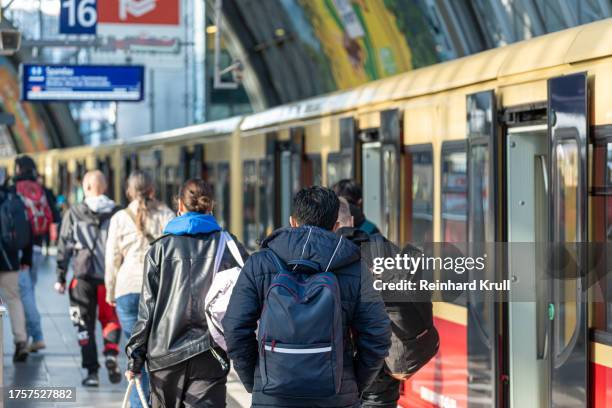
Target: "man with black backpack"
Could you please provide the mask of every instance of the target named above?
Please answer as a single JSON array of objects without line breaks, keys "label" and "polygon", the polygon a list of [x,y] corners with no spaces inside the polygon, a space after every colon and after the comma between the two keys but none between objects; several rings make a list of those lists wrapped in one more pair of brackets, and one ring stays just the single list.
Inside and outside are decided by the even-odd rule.
[{"label": "man with black backpack", "polygon": [[78,342],[81,347],[82,365],[89,372],[82,383],[86,386],[95,387],[99,385],[98,371],[99,367],[95,335],[96,313],[103,329],[105,364],[109,374],[109,379],[113,384],[122,381],[117,359],[121,327],[114,307],[107,303],[104,281],[105,263],[105,249],[108,229],[111,218],[119,209],[112,200],[105,195],[106,183],[104,176],[99,170],[87,172],[83,178],[84,201],[72,206],[63,218],[58,242],[56,291],[63,294],[66,290],[68,266],[71,260],[74,276],[68,286],[70,301],[70,317],[78,332]]},{"label": "man with black backpack", "polygon": [[247,390],[253,394],[252,407],[360,407],[359,394],[365,390],[380,371],[389,347],[390,326],[380,295],[374,291],[372,275],[361,268],[359,247],[333,233],[338,213],[339,202],[333,190],[316,186],[300,190],[294,198],[290,227],[277,230],[262,242],[262,249],[248,259],[236,283],[223,322],[224,333],[229,355],[240,378]]},{"label": "man with black backpack", "polygon": [[[407,379],[416,372],[436,354],[439,346],[438,334],[433,324],[432,305],[429,294],[420,292],[412,297],[408,294],[399,297],[385,296],[385,307],[392,323],[392,345],[384,366],[377,375],[375,381],[361,394],[362,408],[396,408],[400,395],[400,379]],[[340,236],[345,238],[360,246],[365,263],[370,263],[375,257],[387,257],[392,258],[401,251],[379,233],[368,234],[355,227],[349,203],[345,198],[339,197],[340,203],[336,232]],[[408,244],[402,253],[406,253],[411,256],[420,256],[420,249]],[[396,278],[393,271],[388,271],[379,277],[384,280],[392,280]]]},{"label": "man with black backpack", "polygon": [[23,251],[31,244],[29,225],[26,217],[24,204],[12,189],[1,188],[0,193],[0,289],[2,289],[2,298],[7,304],[15,347],[15,352],[13,358],[13,362],[25,362],[28,356],[27,336],[25,315],[19,288],[19,275],[21,267],[29,262],[29,255]]}]

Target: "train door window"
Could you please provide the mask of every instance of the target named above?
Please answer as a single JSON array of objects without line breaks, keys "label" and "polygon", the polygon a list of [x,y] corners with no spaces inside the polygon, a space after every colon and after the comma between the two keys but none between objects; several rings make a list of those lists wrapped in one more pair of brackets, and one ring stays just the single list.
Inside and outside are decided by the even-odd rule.
[{"label": "train door window", "polygon": [[179,191],[180,182],[179,175],[179,171],[177,167],[173,166],[165,166],[165,195],[164,200],[167,205],[171,208],[176,208],[176,199],[178,195]]},{"label": "train door window", "polygon": [[406,207],[410,213],[406,215],[405,235],[408,242],[412,242],[425,243],[433,241],[433,202],[434,194],[433,154],[431,144],[427,145],[415,146],[408,147],[408,151],[406,157],[406,179],[407,183],[406,190],[407,198]]},{"label": "train door window", "polygon": [[215,182],[214,184],[216,205],[217,209],[216,213],[218,217],[222,227],[226,229],[230,227],[230,215],[231,211],[230,200],[230,168],[229,163],[225,162],[218,163],[214,172]]},{"label": "train door window", "polygon": [[382,206],[382,219],[380,224],[383,233],[387,238],[393,242],[399,242],[399,213],[400,209],[399,202],[399,173],[396,169],[400,167],[398,152],[395,146],[385,144],[382,148],[382,154],[381,167],[383,185]]},{"label": "train door window", "polygon": [[259,162],[259,212],[260,238],[264,238],[272,232],[274,228],[274,206],[270,204],[273,203],[274,193],[273,164],[272,160],[268,159],[264,159]]},{"label": "train door window", "polygon": [[383,216],[382,199],[382,193],[383,189],[382,180],[382,162],[383,158],[380,142],[371,142],[362,144],[362,175],[363,195],[363,208],[364,212],[370,221],[376,225],[381,225]]},{"label": "train door window", "polygon": [[[588,212],[586,186],[587,182],[587,151],[588,107],[587,78],[586,73],[577,73],[549,79],[548,84],[548,123],[551,151],[551,187],[550,240],[555,243],[562,244],[570,251],[578,243],[588,241],[587,228]],[[562,259],[555,257],[554,269],[562,274],[559,279],[552,279],[551,287],[555,313],[551,322],[552,327],[551,354],[552,358],[551,385],[551,405],[563,405],[570,398],[574,399],[578,405],[587,406],[587,400],[589,353],[588,328],[587,285],[584,277],[578,273],[579,267],[586,267],[587,260],[582,251],[577,251],[577,265],[558,265]]]},{"label": "train door window", "polygon": [[280,195],[279,199],[280,207],[280,225],[285,226],[289,225],[289,218],[291,214],[292,186],[291,169],[292,171],[291,160],[291,151],[285,150],[280,153]]},{"label": "train door window", "polygon": [[305,159],[303,169],[302,182],[304,186],[322,185],[322,175],[321,154],[308,154]]},{"label": "train door window", "polygon": [[331,187],[335,184],[341,180],[346,179],[352,178],[352,164],[350,155],[346,154],[337,153],[333,153],[328,155],[327,162],[327,185]]},{"label": "train door window", "polygon": [[467,190],[467,161],[466,144],[463,140],[458,142],[447,142],[443,144],[442,151],[442,160],[441,207],[442,212],[441,221],[441,238],[443,242],[467,242],[467,211],[468,207]]},{"label": "train door window", "polygon": [[257,201],[256,203],[257,186],[258,182],[257,177],[257,167],[255,161],[245,161],[243,165],[243,188],[244,224],[243,228],[244,234],[244,243],[248,249],[255,249],[257,245],[258,234],[258,230],[256,208]]},{"label": "train door window", "polygon": [[60,162],[58,169],[58,184],[59,188],[57,192],[58,195],[63,195],[64,199],[67,199],[70,193],[71,187],[70,182],[70,178],[67,165],[65,162]]}]

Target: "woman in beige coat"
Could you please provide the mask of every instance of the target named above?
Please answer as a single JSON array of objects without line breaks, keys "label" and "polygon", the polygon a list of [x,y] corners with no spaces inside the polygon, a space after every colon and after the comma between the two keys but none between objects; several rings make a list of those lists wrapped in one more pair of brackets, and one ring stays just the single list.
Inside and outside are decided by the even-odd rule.
[{"label": "woman in beige coat", "polygon": [[[142,286],[145,256],[151,242],[161,235],[166,224],[174,217],[174,213],[166,206],[155,199],[155,189],[151,178],[145,173],[141,171],[133,171],[128,178],[126,194],[130,202],[127,208],[116,213],[112,218],[109,226],[105,257],[105,281],[107,297],[107,302],[115,306],[125,336],[129,340],[133,326],[137,320],[139,299]],[[137,394],[134,389],[130,398],[132,408],[141,407]],[[143,375],[142,382],[143,388],[148,395],[148,379]]]}]

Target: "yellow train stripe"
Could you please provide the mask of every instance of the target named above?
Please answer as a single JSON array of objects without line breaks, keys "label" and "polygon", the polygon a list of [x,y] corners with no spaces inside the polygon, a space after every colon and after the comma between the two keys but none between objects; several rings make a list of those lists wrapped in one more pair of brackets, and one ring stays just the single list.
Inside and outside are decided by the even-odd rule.
[{"label": "yellow train stripe", "polygon": [[433,313],[436,318],[440,318],[460,325],[467,326],[467,308],[463,306],[457,305],[451,303],[441,302],[433,302]]},{"label": "yellow train stripe", "polygon": [[591,361],[597,364],[605,367],[612,368],[612,346],[594,342],[591,342]]}]

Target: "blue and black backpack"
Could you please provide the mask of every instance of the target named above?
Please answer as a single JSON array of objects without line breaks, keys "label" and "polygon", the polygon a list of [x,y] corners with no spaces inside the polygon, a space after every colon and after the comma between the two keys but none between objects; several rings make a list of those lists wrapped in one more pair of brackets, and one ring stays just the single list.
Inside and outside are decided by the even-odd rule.
[{"label": "blue and black backpack", "polygon": [[333,272],[322,271],[317,263],[306,260],[282,261],[270,250],[278,271],[266,293],[258,330],[259,350],[259,364],[262,380],[262,392],[267,395],[294,398],[323,398],[332,397],[338,394],[341,386],[343,359],[342,307],[338,282]]}]

